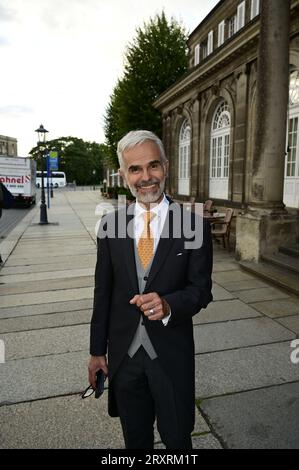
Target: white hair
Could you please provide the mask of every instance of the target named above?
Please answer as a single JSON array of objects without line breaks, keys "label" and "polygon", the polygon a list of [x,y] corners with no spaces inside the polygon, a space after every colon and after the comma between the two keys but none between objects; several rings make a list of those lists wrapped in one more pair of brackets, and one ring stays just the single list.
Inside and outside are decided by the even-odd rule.
[{"label": "white hair", "polygon": [[134,130],[136,131],[131,131],[124,136],[118,143],[117,152],[120,168],[124,169],[123,153],[125,150],[130,149],[147,141],[151,141],[155,143],[159,149],[161,160],[164,164],[167,160],[162,142],[153,132],[145,130]]}]

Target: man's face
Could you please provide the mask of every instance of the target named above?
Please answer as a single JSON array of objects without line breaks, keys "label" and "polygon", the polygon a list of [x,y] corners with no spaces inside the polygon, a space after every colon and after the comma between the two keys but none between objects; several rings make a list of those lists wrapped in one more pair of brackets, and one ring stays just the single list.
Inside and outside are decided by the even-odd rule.
[{"label": "man's face", "polygon": [[120,169],[120,173],[125,180],[133,195],[138,201],[145,204],[159,202],[164,191],[165,181],[167,174],[168,162],[163,163],[161,160],[159,149],[153,141],[145,141],[145,142],[123,152],[124,169]]}]

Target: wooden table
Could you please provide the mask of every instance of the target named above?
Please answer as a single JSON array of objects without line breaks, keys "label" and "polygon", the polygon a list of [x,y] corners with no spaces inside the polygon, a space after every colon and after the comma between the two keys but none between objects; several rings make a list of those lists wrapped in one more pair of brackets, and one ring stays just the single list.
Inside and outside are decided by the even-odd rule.
[{"label": "wooden table", "polygon": [[213,222],[219,222],[219,223],[223,222],[226,214],[224,213],[216,213],[212,214],[208,213],[209,214],[204,213],[203,217],[209,221],[210,223]]}]

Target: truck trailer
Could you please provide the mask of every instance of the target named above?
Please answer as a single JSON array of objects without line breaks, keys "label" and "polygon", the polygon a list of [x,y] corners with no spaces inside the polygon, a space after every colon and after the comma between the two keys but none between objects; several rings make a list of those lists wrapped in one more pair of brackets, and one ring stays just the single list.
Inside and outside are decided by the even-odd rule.
[{"label": "truck trailer", "polygon": [[0,156],[0,180],[13,195],[17,203],[23,203],[27,206],[29,206],[36,203],[36,163],[33,159],[29,158],[16,157]]}]

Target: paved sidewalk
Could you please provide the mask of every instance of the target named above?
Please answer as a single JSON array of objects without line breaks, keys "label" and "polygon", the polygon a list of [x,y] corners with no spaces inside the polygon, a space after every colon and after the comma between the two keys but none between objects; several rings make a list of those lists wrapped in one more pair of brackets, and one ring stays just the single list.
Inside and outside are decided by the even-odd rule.
[{"label": "paved sidewalk", "polygon": [[[100,216],[95,214],[95,208],[102,200],[98,191],[75,191],[56,191],[48,215],[49,221],[57,224],[39,227],[39,207],[30,212],[0,245],[0,251],[6,263],[0,271],[0,338],[5,344],[5,363],[0,364],[0,448],[124,448],[119,420],[107,416],[107,391],[100,400],[88,399],[82,400],[78,394],[88,385],[87,376],[89,325],[91,315],[96,254],[95,225]],[[214,267],[214,303],[194,317],[196,352],[196,378],[197,416],[193,439],[194,448],[299,448],[299,365],[291,362],[291,341],[299,336],[299,299],[242,271],[232,255],[215,246]],[[157,448],[162,447],[156,434]]]}]

